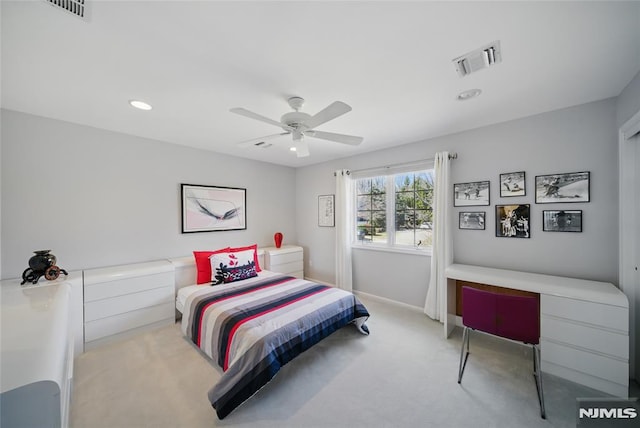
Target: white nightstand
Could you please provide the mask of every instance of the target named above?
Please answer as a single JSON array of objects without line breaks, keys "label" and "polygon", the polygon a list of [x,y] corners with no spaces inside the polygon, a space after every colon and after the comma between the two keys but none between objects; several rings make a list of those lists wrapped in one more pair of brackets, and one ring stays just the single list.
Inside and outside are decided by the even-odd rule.
[{"label": "white nightstand", "polygon": [[271,247],[260,248],[264,251],[264,269],[271,271],[286,274],[300,278],[304,278],[303,253],[303,247],[292,245],[284,245],[281,248]]}]

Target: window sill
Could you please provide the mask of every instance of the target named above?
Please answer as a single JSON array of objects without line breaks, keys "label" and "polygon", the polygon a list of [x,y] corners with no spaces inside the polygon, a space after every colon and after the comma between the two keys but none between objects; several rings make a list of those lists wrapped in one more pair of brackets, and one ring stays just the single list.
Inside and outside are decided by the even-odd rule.
[{"label": "window sill", "polygon": [[417,256],[432,256],[432,247],[421,249],[391,247],[372,244],[367,245],[357,244],[352,244],[351,247],[352,249],[372,251],[386,252],[406,254]]}]

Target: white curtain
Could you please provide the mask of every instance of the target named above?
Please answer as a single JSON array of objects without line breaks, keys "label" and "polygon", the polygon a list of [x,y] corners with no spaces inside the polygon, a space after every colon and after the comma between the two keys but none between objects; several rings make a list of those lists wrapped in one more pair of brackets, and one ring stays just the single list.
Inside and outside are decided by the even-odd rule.
[{"label": "white curtain", "polygon": [[450,196],[452,192],[450,184],[450,166],[449,153],[445,151],[436,153],[434,164],[434,175],[433,220],[433,236],[431,266],[431,271],[424,311],[431,318],[443,322],[446,312],[444,296],[447,290],[447,279],[445,275],[445,268],[451,264],[453,253],[451,231],[451,205]]},{"label": "white curtain", "polygon": [[336,268],[335,277],[335,284],[337,287],[352,292],[352,263],[351,248],[354,226],[353,203],[353,181],[350,177],[348,170],[339,170],[335,172],[336,180],[336,199],[335,203],[336,237],[335,264]]}]

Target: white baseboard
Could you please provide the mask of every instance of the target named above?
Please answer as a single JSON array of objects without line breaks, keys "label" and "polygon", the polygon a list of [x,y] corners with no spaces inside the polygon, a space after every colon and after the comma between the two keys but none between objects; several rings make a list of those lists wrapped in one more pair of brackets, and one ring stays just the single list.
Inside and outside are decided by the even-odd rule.
[{"label": "white baseboard", "polygon": [[314,282],[332,287],[336,288],[336,285],[325,281],[319,280],[309,277],[305,276],[304,279],[309,281]]},{"label": "white baseboard", "polygon": [[355,290],[353,292],[354,294],[363,296],[370,299],[399,306],[410,310],[422,313],[424,312],[424,308],[418,307],[401,302],[371,294]]},{"label": "white baseboard", "polygon": [[[370,299],[403,307],[410,310],[415,311],[424,312],[423,308],[411,305],[401,302],[375,295],[356,290],[353,290],[353,294],[360,295]],[[333,287],[336,287],[336,285],[323,281],[308,277],[303,278],[305,279],[314,282]]]}]

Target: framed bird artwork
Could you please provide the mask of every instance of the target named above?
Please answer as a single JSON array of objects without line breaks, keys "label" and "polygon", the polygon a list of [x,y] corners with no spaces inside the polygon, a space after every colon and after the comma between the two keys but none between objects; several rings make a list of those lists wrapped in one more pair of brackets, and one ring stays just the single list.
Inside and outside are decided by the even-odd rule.
[{"label": "framed bird artwork", "polygon": [[188,184],[181,184],[182,214],[182,233],[240,230],[246,229],[246,189],[240,188]]}]

